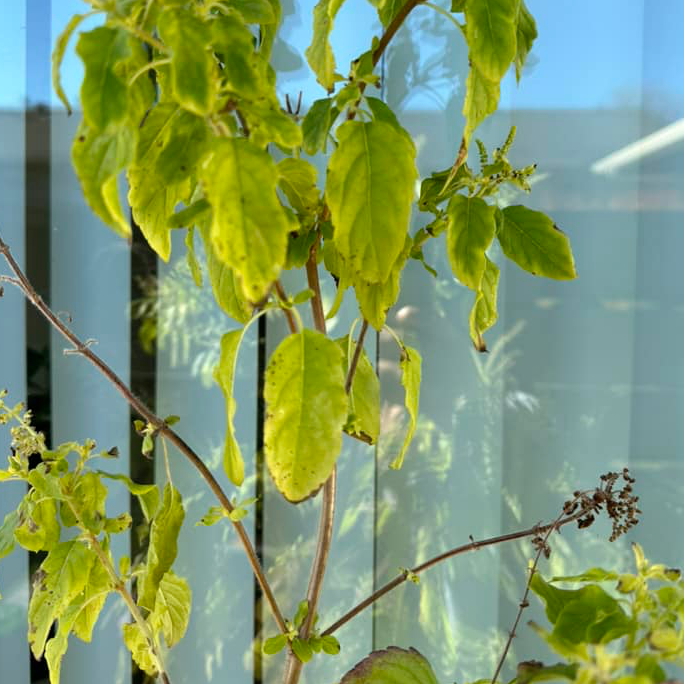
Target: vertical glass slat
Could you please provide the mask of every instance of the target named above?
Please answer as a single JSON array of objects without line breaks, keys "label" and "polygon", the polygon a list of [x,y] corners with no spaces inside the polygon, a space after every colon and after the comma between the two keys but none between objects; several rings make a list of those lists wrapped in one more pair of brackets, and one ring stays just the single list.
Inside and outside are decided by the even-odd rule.
[{"label": "vertical glass slat", "polygon": [[[70,161],[71,143],[81,116],[78,110],[78,87],[83,69],[73,50],[77,34],[65,55],[61,80],[76,112],[69,118],[56,96],[52,96],[51,150],[48,162],[51,169],[50,236],[51,278],[51,304],[83,340],[93,339],[94,349],[125,382],[129,383],[130,329],[130,258],[128,245],[95,217],[85,203]],[[123,399],[86,359],[76,356],[64,356],[65,340],[52,333],[52,422],[54,443],[95,438],[99,448],[119,447],[119,459],[102,464],[105,470],[129,474],[129,408]],[[94,681],[104,684],[130,684],[130,657],[121,640],[121,625],[131,619],[119,597],[112,594],[105,605],[94,632],[92,643],[84,644],[72,635],[62,667],[62,679],[77,684]],[[52,45],[72,14],[83,11],[82,2],[52,2]],[[116,482],[109,485],[107,515],[114,516],[128,510],[129,500],[128,491]],[[128,532],[113,537],[112,550],[115,560],[131,552]],[[82,31],[92,27],[92,23],[82,25]]]},{"label": "vertical glass slat", "polygon": [[[256,395],[256,325],[246,334],[239,356],[234,392],[237,408],[235,418],[236,436],[245,459],[246,481],[239,491],[227,480],[222,465],[225,430],[225,402],[220,389],[212,380],[212,371],[219,358],[221,335],[239,326],[224,314],[213,301],[206,271],[202,290],[196,287],[186,266],[183,230],[173,233],[173,253],[169,264],[159,263],[158,293],[150,292],[150,297],[157,297],[157,409],[160,416],[177,415],[182,418],[174,428],[207,464],[229,496],[236,495],[239,500],[253,496]],[[232,525],[226,519],[211,527],[195,526],[211,506],[219,505],[212,492],[185,458],[170,445],[169,450],[171,477],[183,496],[186,513],[178,544],[178,556],[173,571],[187,579],[193,592],[191,618],[185,638],[172,650],[167,659],[170,678],[175,684],[195,684],[199,680],[209,683],[230,681],[235,684],[252,684],[253,583],[251,571]],[[158,441],[155,454],[156,480],[162,487],[167,478],[162,447]],[[242,522],[253,539],[254,507],[249,507],[250,515]]]},{"label": "vertical glass slat", "polygon": [[[26,47],[26,2],[20,0],[10,3],[3,11],[3,20],[0,26],[0,53],[4,67],[0,72],[0,204],[3,214],[0,236],[9,244],[14,256],[23,268],[25,261],[24,173],[25,165],[25,111],[26,89],[25,63]],[[14,553],[0,562],[0,670],[9,681],[19,684],[28,684],[30,675],[30,660],[27,642],[28,556],[22,549],[16,548]],[[0,387],[8,390],[8,402],[26,401],[25,301],[21,293],[6,284],[0,306]],[[17,506],[26,491],[24,485],[4,483],[0,503],[0,519]],[[5,466],[10,444],[9,426],[3,426],[0,432],[0,458]],[[0,273],[8,273],[5,264],[1,259]]]}]

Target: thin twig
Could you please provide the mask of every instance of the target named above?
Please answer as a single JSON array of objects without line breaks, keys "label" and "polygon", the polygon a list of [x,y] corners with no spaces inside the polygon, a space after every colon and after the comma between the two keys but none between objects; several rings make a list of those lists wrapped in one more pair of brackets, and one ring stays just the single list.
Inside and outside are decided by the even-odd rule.
[{"label": "thin twig", "polygon": [[571,522],[578,520],[584,513],[580,512],[543,526],[538,525],[524,530],[494,537],[479,541],[472,540],[467,544],[462,545],[440,554],[409,570],[405,571],[377,590],[323,631],[321,635],[328,635],[333,633],[339,628],[383,596],[402,584],[410,577],[418,574],[448,559],[461,554],[502,543],[545,533],[549,530],[557,529]]},{"label": "thin twig", "polygon": [[345,391],[348,395],[351,390],[354,376],[356,371],[363,347],[365,336],[368,329],[368,321],[364,318],[351,362],[348,371],[345,383]]},{"label": "thin twig", "polygon": [[[297,324],[291,310],[283,307],[283,311],[286,317],[290,331],[293,335],[298,332]],[[287,295],[284,289],[280,280],[275,280],[275,289],[277,294],[281,301],[286,302],[287,300]]]},{"label": "thin twig", "polygon": [[563,519],[564,513],[561,513],[555,521],[549,526],[543,538],[537,545],[537,552],[529,569],[529,574],[525,589],[521,600],[519,604],[517,615],[510,631],[504,648],[491,681],[491,684],[495,684],[503,666],[513,640],[523,612],[529,604],[528,600],[532,579],[536,571],[542,553],[548,554],[548,541],[553,531],[558,529],[561,520]]},{"label": "thin twig", "polygon": [[[0,254],[3,254],[10,268],[16,276],[18,281],[17,285],[28,299],[48,321],[73,347],[72,351],[84,357],[94,365],[119,392],[133,409],[157,430],[159,434],[166,438],[188,459],[208,485],[220,503],[230,513],[234,508],[221,486],[199,456],[182,438],[140,400],[136,397],[114,371],[67,327],[45,303],[25,275],[13,257],[9,247],[0,236]],[[286,625],[273,593],[246,531],[242,523],[231,520],[247,556],[251,567],[266,597],[276,622],[281,632],[287,633]]]}]

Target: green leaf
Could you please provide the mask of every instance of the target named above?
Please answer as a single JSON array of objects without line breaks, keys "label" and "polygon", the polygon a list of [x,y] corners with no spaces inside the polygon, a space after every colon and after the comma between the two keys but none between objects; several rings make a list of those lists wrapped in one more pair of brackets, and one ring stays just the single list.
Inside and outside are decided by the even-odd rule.
[{"label": "green leaf", "polygon": [[167,220],[168,226],[173,229],[185,227],[189,228],[208,216],[211,210],[211,206],[206,199],[202,198],[194,202],[184,209],[171,215]]},{"label": "green leaf", "polygon": [[286,257],[287,235],[290,229],[290,222],[276,194],[277,171],[269,154],[244,139],[223,139],[215,142],[215,154],[204,166],[202,176],[205,194],[213,209],[210,236],[218,257],[240,274],[244,295],[252,301],[258,301],[265,295],[273,281],[277,279]]},{"label": "green leaf", "polygon": [[465,5],[466,27],[466,37],[469,48],[469,59],[479,70],[486,79],[497,82],[501,80],[516,55],[516,33],[518,13],[520,0],[467,0]]},{"label": "green leaf", "polygon": [[[347,433],[359,436],[372,445],[377,441],[380,430],[380,386],[378,377],[364,348],[361,352],[353,380],[350,395],[350,414],[344,429]],[[342,365],[345,378],[347,378],[349,360],[357,347],[354,341],[350,348],[348,335],[336,341],[343,353],[343,361]]]},{"label": "green leaf", "polygon": [[378,5],[378,15],[383,26],[386,27],[391,23],[407,0],[382,0]]},{"label": "green leaf", "polygon": [[147,66],[149,59],[148,53],[142,43],[135,41],[131,44],[132,52],[130,57],[116,65],[115,72],[127,84],[128,116],[128,123],[135,128],[139,128],[146,115],[154,104],[157,95],[155,86],[149,76],[138,75],[131,85],[130,81],[136,74],[140,74],[140,69]]},{"label": "green leaf", "polygon": [[428,661],[416,650],[412,648],[408,650],[392,646],[386,649],[373,652],[345,674],[339,684],[383,684],[388,681],[394,684],[437,684],[437,679]]},{"label": "green leaf", "polygon": [[119,174],[130,162],[133,157],[135,133],[127,128],[121,128],[113,132],[97,133],[82,122],[79,126],[72,148],[72,162],[81,186],[84,197],[96,215],[122,237],[129,238],[131,233],[130,221],[123,211],[119,199],[117,179]]},{"label": "green leaf", "polygon": [[196,525],[200,525],[211,526],[215,524],[226,517],[227,517],[227,511],[221,506],[212,506],[209,510],[200,520]]},{"label": "green leaf", "polygon": [[536,22],[526,6],[524,0],[520,0],[516,31],[517,38],[516,43],[516,53],[515,60],[516,78],[519,83],[522,73],[523,67],[534,42],[538,35],[537,31]]},{"label": "green leaf", "polygon": [[263,646],[263,650],[264,654],[269,655],[274,655],[282,650],[286,646],[288,642],[287,635],[283,634],[279,634],[279,635],[266,639]]},{"label": "green leaf", "polygon": [[334,239],[336,247],[352,269],[358,272],[366,282],[384,282],[388,280],[391,270],[404,247],[414,190],[414,182],[417,174],[414,161],[416,148],[391,125],[383,121],[365,123],[349,121],[338,128],[339,145],[329,160],[326,196],[335,228]]},{"label": "green leaf", "polygon": [[650,646],[657,651],[675,651],[681,646],[679,632],[675,629],[671,627],[662,627],[652,631],[648,637]]},{"label": "green leaf", "polygon": [[280,0],[268,0],[274,15],[274,22],[268,23],[261,26],[261,37],[260,52],[267,60],[270,58],[273,46],[282,15],[282,10]]},{"label": "green leaf", "polygon": [[296,629],[299,629],[308,615],[309,605],[307,600],[302,600],[298,605],[297,611],[295,615],[293,620],[293,624]]},{"label": "green leaf", "polygon": [[121,482],[126,486],[130,493],[137,497],[146,520],[150,522],[154,516],[158,508],[159,502],[159,490],[156,484],[141,484],[133,482],[128,476],[121,474],[114,474],[101,471],[97,471],[101,476],[110,479],[116,480]]},{"label": "green leaf", "polygon": [[450,11],[453,13],[464,13],[467,0],[451,0],[451,6]]},{"label": "green leaf", "polygon": [[34,497],[30,496],[26,513],[22,513],[20,518],[21,524],[15,528],[14,533],[15,540],[25,549],[34,552],[53,549],[59,543],[60,529],[55,501],[51,499],[42,499],[35,503]]},{"label": "green leaf", "polygon": [[595,567],[577,575],[561,576],[555,576],[549,581],[554,582],[590,582],[613,581],[618,580],[619,574],[599,567]]},{"label": "green leaf", "polygon": [[236,330],[223,335],[221,342],[221,353],[219,362],[214,371],[214,378],[221,388],[224,395],[226,406],[226,434],[223,459],[224,470],[231,482],[240,487],[244,480],[244,463],[239,445],[236,439],[233,421],[236,408],[236,404],[233,394],[233,387],[239,347],[243,337],[243,330]]},{"label": "green leaf", "polygon": [[[270,89],[267,77],[267,63],[261,54],[255,51],[253,35],[251,31],[238,15],[232,14],[216,17],[211,21],[214,48],[219,55],[223,65],[221,76],[225,89],[233,92],[241,97],[256,99],[269,93]],[[269,3],[263,2],[271,9]]]},{"label": "green leaf", "polygon": [[410,135],[401,125],[392,109],[384,102],[377,98],[366,96],[365,100],[375,120],[384,122],[392,126],[398,132],[405,137],[410,144],[413,145]]},{"label": "green leaf", "polygon": [[127,530],[131,527],[133,521],[129,513],[123,513],[114,518],[109,518],[105,519],[103,528],[105,532],[112,534],[117,534]]},{"label": "green leaf", "polygon": [[72,16],[64,30],[60,34],[55,42],[55,46],[52,55],[52,78],[53,88],[58,97],[65,107],[70,116],[72,113],[72,108],[64,91],[61,84],[61,77],[60,73],[61,65],[68,43],[73,33],[78,26],[89,14],[77,14]]},{"label": "green leaf", "polygon": [[228,0],[227,6],[234,8],[241,14],[245,22],[259,24],[270,24],[276,22],[276,15],[272,6],[268,0]]},{"label": "green leaf", "polygon": [[290,502],[299,502],[314,494],[331,474],[341,449],[342,429],[347,417],[348,400],[345,392],[342,353],[338,345],[317,331],[307,330],[288,336],[275,350],[266,369],[264,397],[268,406],[264,434],[264,446],[267,465],[277,488]]},{"label": "green leaf", "polygon": [[104,131],[108,126],[121,123],[126,117],[128,109],[127,85],[117,74],[115,70],[116,65],[131,55],[130,38],[124,29],[102,26],[85,33],[81,33],[75,50],[84,63],[85,73],[81,89],[81,100],[86,124],[97,131]]},{"label": "green leaf", "polygon": [[167,646],[171,648],[183,638],[189,622],[191,606],[191,591],[186,580],[175,575],[171,570],[164,574],[157,592],[154,610],[150,619],[154,628],[161,628]]},{"label": "green leaf", "polygon": [[325,150],[327,140],[333,120],[333,101],[330,97],[314,101],[306,115],[302,123],[303,142],[302,145],[303,150],[309,155],[313,155],[320,150]]},{"label": "green leaf", "polygon": [[500,86],[498,81],[493,81],[485,77],[474,64],[470,69],[466,83],[466,93],[462,112],[466,122],[464,132],[465,144],[469,144],[472,134],[485,118],[494,112],[497,108],[500,96]]},{"label": "green leaf", "polygon": [[447,238],[447,250],[453,273],[459,281],[476,292],[480,291],[487,263],[485,252],[492,242],[496,229],[494,208],[481,199],[456,195],[450,200],[447,210],[448,217]]},{"label": "green leaf", "polygon": [[322,648],[325,653],[329,655],[335,655],[339,654],[340,650],[340,644],[334,636],[330,635],[325,635],[320,638]]},{"label": "green leaf", "polygon": [[502,213],[503,217],[499,228],[497,237],[505,255],[525,270],[533,274],[559,280],[572,279],[576,277],[574,260],[568,238],[553,222],[550,218],[541,212],[531,210],[523,206],[518,205],[505,208]]},{"label": "green leaf", "polygon": [[213,57],[208,48],[211,42],[211,31],[208,24],[203,23],[193,12],[180,8],[166,8],[159,14],[157,25],[161,39],[172,51],[170,68],[171,74],[170,82],[174,97],[183,108],[199,116],[206,116],[213,108],[216,86],[212,74],[214,67]]},{"label": "green leaf", "polygon": [[138,624],[133,623],[123,625],[123,639],[126,646],[130,651],[133,659],[140,669],[152,677],[155,677],[159,669],[156,657],[147,639]]},{"label": "green leaf", "polygon": [[402,352],[400,361],[401,373],[401,382],[405,392],[405,406],[409,415],[409,426],[400,453],[389,466],[394,469],[400,469],[416,428],[419,409],[422,359],[418,351],[405,345]]},{"label": "green leaf", "polygon": [[498,318],[497,305],[497,292],[500,272],[498,267],[485,256],[485,270],[482,278],[480,290],[476,294],[475,301],[471,311],[469,319],[471,339],[478,351],[486,351],[486,346],[482,337],[485,331],[492,327]]},{"label": "green leaf", "polygon": [[313,214],[319,203],[319,191],[316,183],[317,179],[317,170],[305,160],[293,158],[286,158],[277,164],[278,178],[278,185],[286,196],[294,210],[301,214]]},{"label": "green leaf", "polygon": [[87,582],[92,564],[96,561],[95,553],[82,543],[76,540],[71,540],[56,545],[48,554],[40,566],[34,579],[34,588],[29,605],[28,618],[29,623],[28,638],[34,656],[39,659],[42,655],[52,624],[64,611],[75,597],[83,591]]},{"label": "green leaf", "polygon": [[244,116],[250,128],[250,140],[258,147],[263,147],[272,141],[284,148],[290,149],[300,146],[302,142],[302,131],[298,124],[285,112],[281,109],[277,102],[264,103],[248,103],[244,101],[241,106],[241,112]]},{"label": "green leaf", "polygon": [[45,657],[48,667],[50,684],[60,684],[61,668],[62,659],[67,649],[68,643],[68,639],[72,626],[82,607],[82,598],[77,598],[64,612],[60,617],[56,632],[54,637],[47,641],[45,648]]},{"label": "green leaf", "polygon": [[308,662],[313,656],[313,650],[306,640],[296,637],[292,640],[291,645],[292,651],[299,660],[304,663]]},{"label": "green leaf", "polygon": [[344,0],[319,0],[314,9],[313,16],[313,35],[312,42],[305,52],[306,58],[318,81],[328,92],[332,92],[335,81],[335,59],[329,41],[329,37],[333,27],[334,19]]},{"label": "green leaf", "polygon": [[145,570],[138,582],[139,595],[138,602],[140,606],[153,610],[157,591],[161,580],[164,575],[170,568],[177,555],[177,538],[185,515],[180,494],[171,484],[165,484],[164,495],[162,505],[151,524],[149,545]]},{"label": "green leaf", "polygon": [[652,682],[659,684],[668,678],[666,674],[659,664],[659,660],[657,656],[650,654],[645,654],[640,657],[635,667],[635,675],[638,676],[646,677]]},{"label": "green leaf", "polygon": [[577,664],[571,664],[559,663],[549,666],[545,666],[538,661],[527,661],[518,664],[516,680],[516,684],[529,684],[540,681],[556,681],[560,679],[575,680],[578,668]]},{"label": "green leaf", "polygon": [[222,262],[218,257],[209,236],[209,224],[200,224],[200,229],[205,249],[208,274],[215,300],[222,309],[235,320],[243,324],[248,322],[252,314],[252,307],[246,299],[238,277],[233,269]]},{"label": "green leaf", "polygon": [[206,127],[203,121],[190,113],[182,111],[175,103],[165,102],[154,107],[146,118],[141,130],[135,152],[135,159],[128,172],[128,178],[130,186],[128,198],[136,222],[150,245],[163,260],[168,261],[171,250],[170,232],[171,226],[169,219],[178,203],[187,200],[190,193],[190,177],[207,149]]}]

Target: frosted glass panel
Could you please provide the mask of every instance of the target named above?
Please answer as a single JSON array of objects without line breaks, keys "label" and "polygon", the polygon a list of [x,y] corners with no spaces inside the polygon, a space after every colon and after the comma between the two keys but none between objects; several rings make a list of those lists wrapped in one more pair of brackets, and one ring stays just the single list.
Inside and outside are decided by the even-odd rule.
[{"label": "frosted glass panel", "polygon": [[[0,73],[0,206],[3,214],[0,235],[10,245],[15,257],[23,267],[25,261],[24,179],[25,141],[24,103],[26,92],[25,34],[21,29],[26,23],[26,2],[17,1],[3,11],[1,54],[4,66]],[[11,556],[4,559],[0,566],[0,670],[7,679],[18,684],[29,684],[29,655],[26,639],[26,610],[28,598],[28,556],[19,548]],[[9,390],[8,402],[26,401],[25,303],[20,293],[10,286],[4,285],[5,293],[0,303],[0,387]],[[26,489],[19,483],[4,488],[0,501],[0,519],[17,506]],[[0,458],[4,468],[9,454],[10,436],[6,426],[0,432]],[[4,260],[0,259],[0,273],[8,273]]]},{"label": "frosted glass panel", "polygon": [[[426,260],[439,271],[435,280],[416,263],[405,273],[401,304],[391,324],[424,354],[424,382],[419,433],[401,473],[389,472],[381,449],[378,503],[391,511],[377,541],[377,559],[387,559],[388,570],[375,566],[381,581],[394,574],[395,569],[467,541],[532,525],[556,517],[561,503],[574,489],[594,487],[600,473],[628,465],[636,476],[645,521],[625,540],[609,545],[606,525],[598,525],[583,535],[567,529],[554,541],[555,553],[544,571],[560,575],[593,564],[629,563],[628,539],[638,540],[654,558],[666,563],[681,563],[682,434],[681,292],[678,271],[682,234],[684,146],[676,134],[684,105],[681,71],[684,54],[672,27],[684,10],[676,3],[550,2],[528,2],[541,33],[518,89],[510,76],[503,84],[501,110],[476,132],[491,148],[501,143],[513,123],[519,132],[511,156],[516,165],[539,164],[531,197],[506,193],[502,205],[522,203],[548,212],[572,240],[580,279],[567,283],[536,279],[508,262],[502,270],[498,324],[487,336],[490,354],[478,355],[468,341],[467,318],[473,295],[454,281],[440,246],[426,249]],[[532,547],[524,544],[462,557],[426,573],[419,590],[408,585],[380,603],[375,617],[376,645],[414,645],[431,657],[442,682],[491,677],[503,637],[515,616]],[[422,175],[453,163],[462,127],[460,108],[468,57],[455,30],[419,6],[387,54],[385,94],[418,142]],[[380,371],[390,396],[387,416],[400,416],[401,390],[396,380],[397,349],[382,337]],[[527,628],[521,628],[510,663],[546,652]],[[643,139],[675,124],[664,145],[643,144]],[[445,68],[433,68],[433,52],[447,55]],[[415,216],[416,227],[428,222],[425,216]]]}]

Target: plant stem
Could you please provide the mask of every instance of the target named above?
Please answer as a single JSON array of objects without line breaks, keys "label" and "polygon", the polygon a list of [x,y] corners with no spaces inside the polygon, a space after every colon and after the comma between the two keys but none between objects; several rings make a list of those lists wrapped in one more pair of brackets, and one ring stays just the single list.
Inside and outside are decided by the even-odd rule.
[{"label": "plant stem", "polygon": [[347,377],[345,383],[345,391],[348,395],[351,391],[353,380],[363,348],[365,336],[368,329],[368,322],[365,318],[363,322],[356,345],[349,367]]},{"label": "plant stem", "polygon": [[462,545],[440,554],[409,570],[402,573],[380,588],[349,611],[322,632],[322,635],[330,635],[383,596],[402,584],[407,580],[410,575],[419,574],[445,560],[464,553],[506,542],[550,532],[578,519],[586,513],[581,512],[557,520],[552,523],[542,526],[538,525],[527,529],[478,541],[472,540],[467,544]]},{"label": "plant stem", "polygon": [[306,267],[307,279],[309,287],[314,293],[311,303],[312,313],[316,330],[326,335],[325,313],[323,309],[318,271],[317,258],[317,252],[319,241],[318,239],[312,246],[309,254],[309,258],[306,263]]},{"label": "plant stem", "polygon": [[[324,485],[316,549],[307,590],[308,613],[299,631],[301,638],[307,638],[312,627],[322,587],[333,535],[336,494],[336,469],[335,467]],[[316,330],[322,334],[326,334],[325,318],[322,303],[316,255],[318,244],[317,240],[311,249],[306,266],[308,284],[314,295],[311,301],[312,313]],[[297,684],[303,665],[290,648],[287,654],[283,684]]]},{"label": "plant stem", "polygon": [[[298,330],[297,325],[291,310],[283,308],[283,311],[286,317],[291,334],[295,334]],[[275,289],[277,294],[281,301],[286,302],[287,300],[287,295],[284,289],[280,280],[275,280]]]},{"label": "plant stem", "polygon": [[[156,428],[159,434],[167,439],[188,459],[208,485],[222,506],[230,512],[235,510],[221,486],[199,456],[181,437],[134,395],[126,385],[103,360],[90,350],[89,344],[81,341],[54,313],[45,303],[27,278],[12,255],[9,246],[0,238],[0,250],[18,281],[16,284],[31,303],[66,340],[72,345],[74,349],[65,351],[83,356],[95,366],[119,392],[133,409],[150,424]],[[282,633],[287,633],[285,622],[270,586],[245,529],[241,522],[231,521],[236,530],[251,567],[265,595],[277,624]]]},{"label": "plant stem", "polygon": [[419,4],[421,4],[422,0],[408,0],[403,6],[384,32],[380,39],[377,47],[373,53],[373,65],[375,66],[379,61],[388,45],[411,11]]}]

